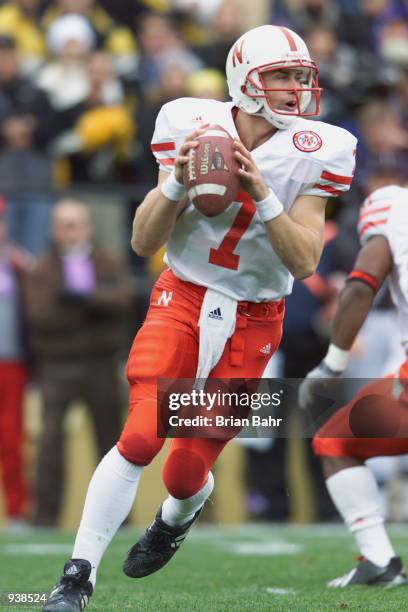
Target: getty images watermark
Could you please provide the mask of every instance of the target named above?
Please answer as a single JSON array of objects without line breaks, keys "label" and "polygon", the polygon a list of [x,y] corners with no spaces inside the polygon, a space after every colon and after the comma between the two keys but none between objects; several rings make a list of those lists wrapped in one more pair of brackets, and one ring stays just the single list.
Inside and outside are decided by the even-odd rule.
[{"label": "getty images watermark", "polygon": [[[190,379],[175,380],[161,379],[158,383],[158,436],[163,437],[180,437],[231,438],[237,435],[255,437],[259,437],[259,429],[268,430],[276,430],[283,426],[284,416],[279,413],[285,392],[283,388],[278,386],[275,390],[266,385],[262,390],[260,379],[210,379],[197,381]],[[265,432],[261,435],[274,438],[272,431]]]},{"label": "getty images watermark", "polygon": [[[269,379],[208,379],[204,380],[182,379],[159,379],[157,401],[157,433],[159,437],[188,438],[206,438],[229,439],[236,436],[244,437],[281,438],[300,437],[310,439],[316,435],[334,438],[408,438],[408,379],[340,379],[336,377],[332,379],[314,379],[308,405],[301,410],[298,404],[299,387],[304,379],[285,378]],[[335,426],[325,427],[331,417],[337,412]]]},{"label": "getty images watermark", "polygon": [[[223,427],[228,426],[237,427],[262,426],[279,427],[284,419],[276,418],[270,415],[251,414],[247,417],[239,416],[235,413],[236,408],[246,408],[250,411],[256,411],[266,407],[277,407],[281,405],[283,390],[277,393],[270,393],[227,392],[223,391],[207,392],[202,389],[192,389],[192,392],[174,392],[169,394],[169,411],[179,411],[183,408],[199,408],[211,414],[199,414],[188,417],[174,414],[169,417],[169,423],[170,427],[186,426],[190,427],[203,426],[210,426]],[[227,408],[227,415],[218,413],[220,408]]]}]

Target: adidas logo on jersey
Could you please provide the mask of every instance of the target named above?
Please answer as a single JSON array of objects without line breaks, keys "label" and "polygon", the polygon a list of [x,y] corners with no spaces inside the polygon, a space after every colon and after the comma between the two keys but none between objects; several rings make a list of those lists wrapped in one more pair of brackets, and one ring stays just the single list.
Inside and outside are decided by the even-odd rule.
[{"label": "adidas logo on jersey", "polygon": [[209,313],[208,317],[214,319],[219,320],[223,320],[221,309],[218,307]]},{"label": "adidas logo on jersey", "polygon": [[264,354],[270,354],[271,350],[271,343],[268,343],[260,349],[260,352]]}]

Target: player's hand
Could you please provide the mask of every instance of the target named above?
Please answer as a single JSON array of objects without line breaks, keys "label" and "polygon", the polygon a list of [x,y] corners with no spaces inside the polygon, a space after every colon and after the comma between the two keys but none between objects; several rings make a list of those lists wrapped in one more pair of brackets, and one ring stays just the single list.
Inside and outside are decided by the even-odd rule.
[{"label": "player's hand", "polygon": [[199,143],[196,139],[200,136],[204,134],[206,130],[209,126],[209,124],[202,124],[200,128],[189,134],[180,148],[177,156],[175,160],[175,164],[174,168],[175,176],[176,180],[181,184],[183,183],[183,169],[184,165],[188,163],[190,150],[197,148]]},{"label": "player's hand", "polygon": [[305,410],[312,407],[315,394],[318,394],[324,391],[325,386],[324,379],[331,379],[340,377],[342,375],[342,371],[333,371],[323,360],[319,365],[309,372],[298,388],[298,403],[299,407]]},{"label": "player's hand", "polygon": [[234,140],[235,156],[241,167],[238,172],[240,176],[242,188],[247,191],[255,202],[265,199],[269,194],[269,190],[261,174],[250,153],[242,143],[238,140]]}]

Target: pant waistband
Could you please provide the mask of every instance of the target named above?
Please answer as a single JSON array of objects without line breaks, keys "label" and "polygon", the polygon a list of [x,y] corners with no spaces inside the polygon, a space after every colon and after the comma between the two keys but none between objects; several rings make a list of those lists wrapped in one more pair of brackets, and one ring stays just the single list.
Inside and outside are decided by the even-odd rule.
[{"label": "pant waistband", "polygon": [[272,314],[275,310],[275,312],[280,313],[284,307],[284,297],[279,300],[275,301],[255,303],[255,302],[242,301],[238,302],[238,313],[239,313],[245,316],[266,316]]},{"label": "pant waistband", "polygon": [[[280,313],[284,307],[284,297],[277,300],[262,302],[238,301],[238,305],[237,312],[245,316],[266,316],[272,314],[274,311]],[[168,286],[165,288],[170,289],[177,285],[182,288],[194,293],[198,297],[203,298],[208,287],[206,287],[192,283],[188,281],[182,280],[175,276],[171,269],[169,268],[163,271],[158,280],[158,282]]]}]

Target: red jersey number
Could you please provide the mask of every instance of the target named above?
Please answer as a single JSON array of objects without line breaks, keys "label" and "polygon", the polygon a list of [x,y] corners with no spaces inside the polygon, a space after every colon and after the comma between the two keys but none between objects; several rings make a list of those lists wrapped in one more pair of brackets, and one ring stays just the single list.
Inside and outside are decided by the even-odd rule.
[{"label": "red jersey number", "polygon": [[240,256],[234,253],[234,251],[243,235],[248,228],[256,211],[255,205],[250,195],[246,192],[242,190],[238,193],[237,202],[243,203],[230,229],[225,236],[217,249],[211,248],[209,256],[209,263],[215,265],[233,270],[238,270]]}]

